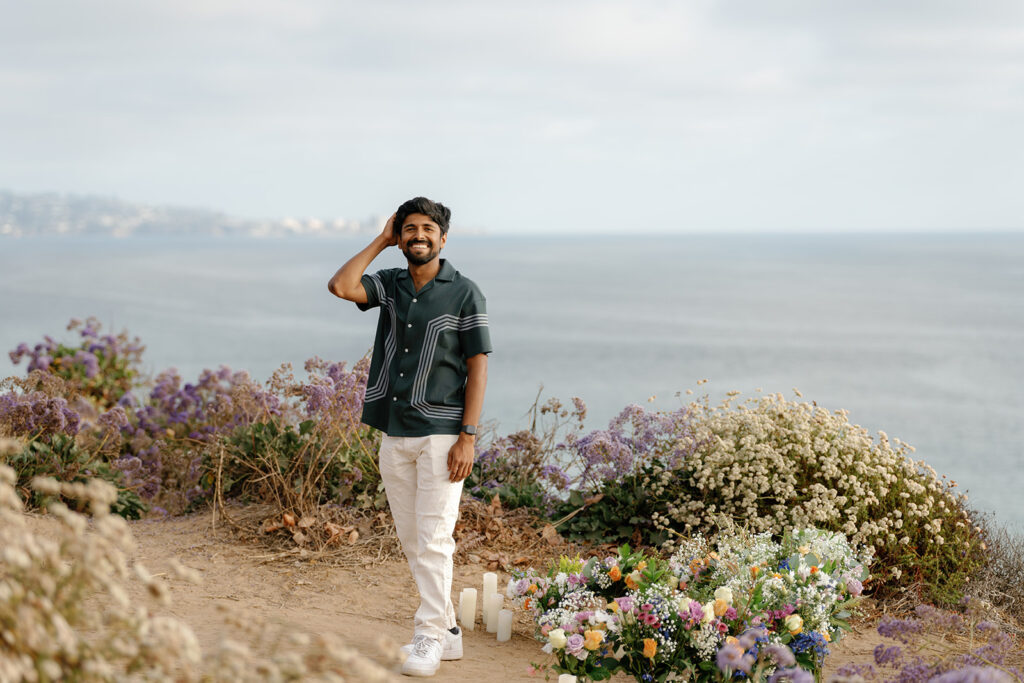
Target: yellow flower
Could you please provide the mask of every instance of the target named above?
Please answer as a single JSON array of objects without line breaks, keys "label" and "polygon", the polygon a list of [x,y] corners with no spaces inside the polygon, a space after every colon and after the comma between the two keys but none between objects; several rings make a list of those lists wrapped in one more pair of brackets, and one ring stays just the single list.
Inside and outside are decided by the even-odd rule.
[{"label": "yellow flower", "polygon": [[647,568],[647,563],[646,561],[642,561],[637,564],[636,569],[636,570],[641,571],[642,571]]},{"label": "yellow flower", "polygon": [[607,609],[614,613],[619,613],[620,609],[618,603],[613,600],[606,605],[606,609]]},{"label": "yellow flower", "polygon": [[736,638],[736,637],[731,635],[726,637],[725,642],[731,644],[735,644],[739,642],[738,638]]},{"label": "yellow flower", "polygon": [[803,545],[798,548],[798,550],[802,555],[806,555],[810,553],[810,549],[807,545]]},{"label": "yellow flower", "polygon": [[604,640],[604,632],[597,630],[586,630],[584,633],[584,648],[592,651],[598,648]]},{"label": "yellow flower", "polygon": [[715,616],[719,617],[723,616],[730,606],[728,602],[722,599],[715,599],[713,607]]},{"label": "yellow flower", "polygon": [[832,640],[830,634],[827,632],[825,632],[822,634],[825,641],[827,642],[831,642]]},{"label": "yellow flower", "polygon": [[785,618],[784,622],[791,635],[797,635],[802,631],[803,623],[802,617],[796,614],[791,614]]},{"label": "yellow flower", "polygon": [[644,643],[643,652],[642,654],[647,658],[652,659],[655,657],[657,650],[657,644],[655,640],[650,638],[646,638],[643,642]]}]

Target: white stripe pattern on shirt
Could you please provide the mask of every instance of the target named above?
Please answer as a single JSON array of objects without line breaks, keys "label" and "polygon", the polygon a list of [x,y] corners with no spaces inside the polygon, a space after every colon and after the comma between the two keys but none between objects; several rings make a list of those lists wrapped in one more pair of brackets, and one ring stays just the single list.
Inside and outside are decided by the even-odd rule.
[{"label": "white stripe pattern on shirt", "polygon": [[463,331],[479,327],[488,327],[488,314],[476,314],[460,318],[454,315],[446,314],[433,319],[428,323],[413,386],[411,405],[426,417],[438,419],[461,419],[464,411],[460,408],[431,404],[426,399],[426,389],[430,367],[432,363],[438,339],[443,332],[451,330]]},{"label": "white stripe pattern on shirt", "polygon": [[373,385],[367,385],[364,397],[364,402],[370,402],[385,397],[389,388],[389,373],[391,364],[395,355],[397,346],[395,333],[397,325],[394,301],[387,296],[385,289],[379,277],[375,273],[368,276],[372,283],[378,298],[381,304],[389,314],[390,328],[386,337],[383,361],[377,377]]}]

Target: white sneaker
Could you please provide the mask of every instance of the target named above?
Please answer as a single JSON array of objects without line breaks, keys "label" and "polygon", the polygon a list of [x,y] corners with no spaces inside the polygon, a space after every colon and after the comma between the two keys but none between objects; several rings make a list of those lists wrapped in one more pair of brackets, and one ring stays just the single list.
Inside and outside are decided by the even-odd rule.
[{"label": "white sneaker", "polygon": [[412,644],[412,650],[402,666],[403,675],[426,677],[432,676],[439,670],[442,652],[442,643],[426,635],[416,635]]},{"label": "white sneaker", "polygon": [[[441,661],[447,661],[457,660],[463,658],[463,641],[461,627],[458,632],[453,634],[450,630],[445,632],[442,650]],[[412,653],[414,646],[411,642],[399,648],[403,654],[408,655]]]}]

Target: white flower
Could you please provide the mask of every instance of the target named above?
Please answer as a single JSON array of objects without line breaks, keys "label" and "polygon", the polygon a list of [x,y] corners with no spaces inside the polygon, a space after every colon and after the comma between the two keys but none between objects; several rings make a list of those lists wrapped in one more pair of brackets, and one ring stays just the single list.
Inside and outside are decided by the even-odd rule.
[{"label": "white flower", "polygon": [[728,586],[724,586],[719,588],[715,590],[714,596],[716,600],[722,600],[731,605],[732,605],[734,596],[732,590]]},{"label": "white flower", "polygon": [[562,649],[566,646],[567,640],[564,630],[559,628],[560,629],[554,629],[548,633],[548,643],[555,649]]},{"label": "white flower", "polygon": [[703,613],[702,623],[705,624],[709,623],[713,620],[714,616],[714,605],[713,601],[710,601],[702,607]]}]

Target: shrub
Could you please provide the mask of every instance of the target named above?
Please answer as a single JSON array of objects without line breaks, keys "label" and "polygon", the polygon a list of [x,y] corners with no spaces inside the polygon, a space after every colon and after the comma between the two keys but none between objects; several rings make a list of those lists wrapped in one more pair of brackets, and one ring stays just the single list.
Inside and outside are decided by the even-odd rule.
[{"label": "shrub", "polygon": [[[13,488],[15,473],[0,464],[0,681],[69,680],[112,683],[120,680],[231,681],[339,680],[392,681],[389,671],[355,652],[337,637],[276,629],[248,615],[230,617],[235,628],[205,652],[190,626],[172,615],[154,614],[151,607],[133,602],[127,589],[131,573],[146,586],[146,593],[166,610],[172,603],[167,582],[150,574],[140,562],[134,562],[129,572],[129,554],[133,541],[125,521],[108,513],[116,492],[100,480],[71,484],[36,478],[33,487],[42,494],[76,500],[93,515],[91,520],[60,503],[51,503],[50,511],[60,525],[48,527],[46,533],[33,533],[21,511],[21,502]],[[172,560],[171,566],[177,578],[198,583],[201,577],[197,571]],[[0,456],[13,445],[0,440]]]},{"label": "shrub", "polygon": [[[6,462],[16,473],[16,487],[29,508],[36,509],[44,507],[48,497],[32,490],[31,482],[38,477],[53,477],[62,482],[71,483],[84,483],[92,479],[99,479],[113,486],[117,495],[110,504],[113,512],[127,519],[138,519],[147,511],[147,507],[135,492],[125,486],[123,475],[102,458],[87,450],[77,446],[73,436],[56,435],[45,441],[36,439],[29,441],[18,451],[6,456]],[[77,501],[65,498],[61,501],[74,507]]]},{"label": "shrub", "polygon": [[709,407],[706,399],[690,404],[695,416],[695,449],[681,467],[651,477],[650,489],[665,511],[656,519],[659,527],[681,534],[717,532],[743,526],[752,531],[779,534],[788,527],[812,525],[845,533],[854,543],[873,546],[881,592],[899,585],[921,584],[928,595],[948,603],[957,601],[968,579],[984,562],[983,537],[965,509],[966,496],[955,493],[954,484],[941,478],[922,461],[913,462],[906,454],[911,448],[881,432],[876,443],[861,426],[850,424],[845,410],[830,412],[813,404],[785,400],[780,394],[767,395],[733,406],[734,391],[719,407]]},{"label": "shrub", "polygon": [[101,323],[94,317],[90,317],[84,322],[73,318],[67,326],[67,330],[79,329],[81,340],[77,346],[60,343],[46,334],[42,342],[31,347],[26,343],[19,344],[17,348],[9,353],[12,363],[17,364],[28,359],[28,371],[39,370],[53,374],[65,380],[76,392],[90,399],[101,409],[107,409],[115,405],[141,378],[139,366],[144,348],[138,337],[131,340],[125,330],[116,335],[100,335]]},{"label": "shrub", "polygon": [[987,609],[979,600],[967,600],[963,615],[941,610],[929,605],[918,605],[913,616],[901,619],[885,615],[877,627],[878,633],[894,644],[878,644],[874,651],[874,665],[849,665],[840,669],[838,674],[846,680],[857,680],[942,681],[948,683],[963,681],[988,681],[998,683],[1024,680],[1024,670],[1021,665],[1022,644],[984,618]]},{"label": "shrub", "polygon": [[245,371],[234,371],[223,365],[217,370],[203,369],[196,383],[184,383],[174,367],[160,373],[146,399],[142,402],[129,393],[121,402],[127,409],[127,422],[120,427],[119,455],[114,464],[125,473],[144,498],[176,512],[185,508],[203,494],[200,484],[203,461],[213,453],[219,440],[239,427],[285,414],[287,410],[280,397],[264,389]]},{"label": "shrub", "polygon": [[[328,542],[334,533],[329,526],[296,525],[296,520],[308,522],[314,518],[318,507],[325,503],[340,503],[366,509],[383,509],[385,496],[376,459],[380,433],[360,423],[362,397],[370,361],[365,358],[348,371],[345,363],[331,363],[313,357],[305,364],[310,376],[306,383],[295,382],[288,365],[282,366],[268,383],[277,394],[297,398],[297,404],[280,416],[236,427],[232,434],[221,437],[215,450],[206,451],[202,461],[200,485],[204,490],[226,496],[269,504],[272,508],[271,518],[285,520],[280,524],[268,523],[263,530],[288,529],[296,542],[305,543],[311,535],[322,534],[313,540]],[[286,415],[294,414],[306,417],[295,425]]]},{"label": "shrub", "polygon": [[538,396],[530,410],[532,427],[493,440],[477,454],[470,476],[465,480],[464,489],[475,497],[488,500],[497,494],[506,508],[527,507],[550,511],[572,483],[561,462],[559,445],[563,432],[572,432],[581,428],[586,416],[586,405],[579,399],[574,397],[572,410],[553,397],[541,405]]}]

